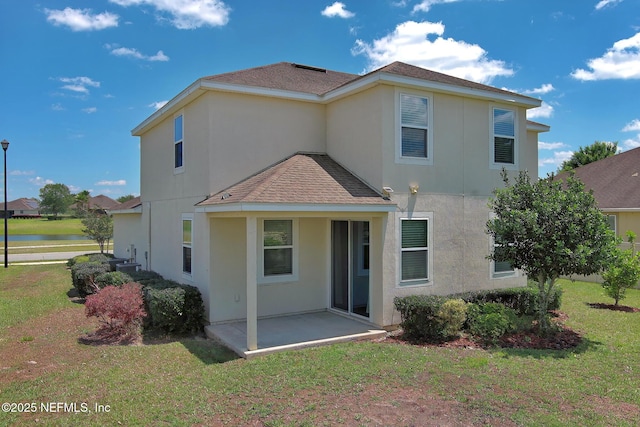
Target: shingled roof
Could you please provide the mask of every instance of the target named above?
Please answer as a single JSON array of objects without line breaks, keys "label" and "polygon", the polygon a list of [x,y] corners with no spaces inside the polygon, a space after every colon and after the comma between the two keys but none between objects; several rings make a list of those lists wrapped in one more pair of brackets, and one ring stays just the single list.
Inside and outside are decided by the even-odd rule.
[{"label": "shingled roof", "polygon": [[320,95],[359,77],[358,75],[333,71],[320,68],[285,62],[278,63],[206,77],[202,80],[209,81],[250,86],[273,89],[293,91]]},{"label": "shingled roof", "polygon": [[[640,209],[640,147],[576,168],[574,171],[577,177],[584,183],[586,188],[592,190],[600,209],[604,210],[629,209]],[[558,175],[556,179],[562,179],[568,175],[564,173]]]},{"label": "shingled roof", "polygon": [[395,206],[391,201],[385,199],[370,187],[325,154],[318,154],[298,153],[224,190],[209,197],[196,206],[217,206],[238,203],[267,204],[320,204],[343,205],[378,205]]}]

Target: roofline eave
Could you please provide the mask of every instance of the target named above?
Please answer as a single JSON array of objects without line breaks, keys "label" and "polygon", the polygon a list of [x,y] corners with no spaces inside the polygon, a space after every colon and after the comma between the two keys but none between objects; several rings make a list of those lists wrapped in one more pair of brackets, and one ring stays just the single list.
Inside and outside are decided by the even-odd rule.
[{"label": "roofline eave", "polygon": [[384,213],[395,212],[397,207],[395,204],[332,204],[294,203],[256,203],[239,202],[235,203],[230,203],[211,205],[204,205],[200,206],[196,205],[195,211],[197,213],[236,212],[316,212],[320,213],[341,212],[376,213]]}]

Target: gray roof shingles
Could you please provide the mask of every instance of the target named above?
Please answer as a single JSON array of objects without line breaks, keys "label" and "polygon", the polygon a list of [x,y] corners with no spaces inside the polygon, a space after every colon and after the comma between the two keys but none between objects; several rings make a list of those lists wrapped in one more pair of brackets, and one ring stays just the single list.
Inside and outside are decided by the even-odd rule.
[{"label": "gray roof shingles", "polygon": [[[640,209],[640,147],[579,167],[575,169],[575,174],[585,185],[586,189],[592,189],[600,209]],[[566,173],[558,174],[557,179],[562,179],[567,176]]]},{"label": "gray roof shingles", "polygon": [[341,166],[325,154],[316,154],[298,153],[226,189],[211,196],[197,206],[207,206],[242,203],[318,204],[379,205],[394,205],[362,181]]}]

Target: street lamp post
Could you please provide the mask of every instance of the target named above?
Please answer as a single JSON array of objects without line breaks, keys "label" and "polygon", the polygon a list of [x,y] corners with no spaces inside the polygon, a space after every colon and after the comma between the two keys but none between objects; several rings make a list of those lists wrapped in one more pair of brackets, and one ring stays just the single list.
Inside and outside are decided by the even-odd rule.
[{"label": "street lamp post", "polygon": [[4,154],[4,268],[8,268],[8,240],[7,205],[7,173],[6,152],[10,143],[4,138],[0,143],[2,147]]}]

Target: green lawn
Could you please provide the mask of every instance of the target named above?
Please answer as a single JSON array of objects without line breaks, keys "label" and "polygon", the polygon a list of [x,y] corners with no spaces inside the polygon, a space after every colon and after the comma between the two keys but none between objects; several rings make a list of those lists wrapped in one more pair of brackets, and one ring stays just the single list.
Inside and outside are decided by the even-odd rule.
[{"label": "green lawn", "polygon": [[41,234],[58,235],[83,234],[81,220],[77,218],[64,218],[60,220],[48,220],[45,218],[21,219],[9,218],[7,227],[9,235]]},{"label": "green lawn", "polygon": [[[390,425],[634,426],[640,424],[640,314],[593,309],[588,303],[610,302],[598,284],[562,282],[564,293],[562,311],[569,316],[568,325],[585,336],[583,345],[570,351],[447,348],[413,346],[380,342],[350,343],[274,354],[250,360],[241,360],[213,342],[199,338],[154,340],[139,346],[88,346],[77,343],[78,336],[95,328],[95,322],[83,316],[83,306],[69,299],[70,273],[62,266],[15,267],[0,273],[0,402],[35,402],[39,412],[30,414],[0,413],[0,425],[20,425],[38,420],[46,425],[238,425],[291,426],[342,425],[367,426]],[[42,411],[42,402],[77,403],[77,413]],[[640,307],[640,290],[632,290],[622,304]],[[83,402],[91,412],[81,411]]]}]

